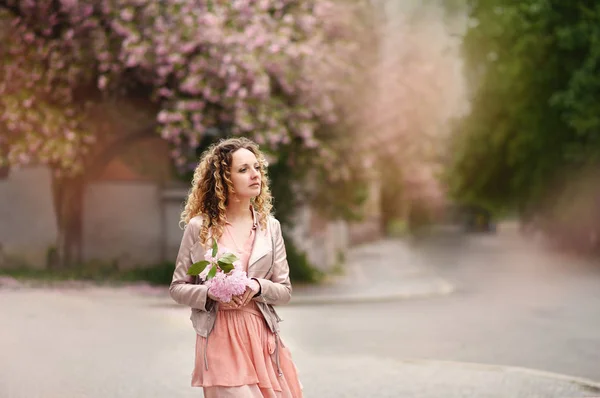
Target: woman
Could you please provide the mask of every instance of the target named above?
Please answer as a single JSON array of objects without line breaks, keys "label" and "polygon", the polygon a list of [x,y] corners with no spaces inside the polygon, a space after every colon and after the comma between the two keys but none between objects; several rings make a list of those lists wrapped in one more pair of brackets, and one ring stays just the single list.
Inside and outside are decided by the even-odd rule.
[{"label": "woman", "polygon": [[[191,320],[197,334],[195,367],[192,376],[192,386],[203,387],[205,398],[251,397],[294,398],[302,396],[301,386],[290,353],[279,337],[279,318],[272,305],[288,304],[291,296],[291,287],[286,253],[279,222],[269,214],[272,207],[266,172],[266,160],[256,144],[246,138],[235,138],[222,141],[208,149],[203,155],[195,171],[191,189],[180,219],[186,224],[170,289],[171,297],[177,302],[191,307]],[[186,274],[191,264],[202,261],[214,238],[220,247],[233,251],[242,262],[252,282],[244,294],[235,297],[228,303],[220,302],[200,279]]]}]

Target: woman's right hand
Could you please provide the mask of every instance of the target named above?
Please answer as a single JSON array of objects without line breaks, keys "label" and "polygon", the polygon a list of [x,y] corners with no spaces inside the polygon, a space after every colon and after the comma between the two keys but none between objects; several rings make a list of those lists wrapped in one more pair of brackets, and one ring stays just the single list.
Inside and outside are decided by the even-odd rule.
[{"label": "woman's right hand", "polygon": [[221,303],[221,300],[212,294],[211,288],[209,288],[207,292],[207,296],[214,301]]},{"label": "woman's right hand", "polygon": [[224,302],[212,294],[210,287],[207,292],[207,296],[214,301],[218,302],[221,308],[238,308],[238,305],[234,302],[236,301],[232,300],[229,302]]}]

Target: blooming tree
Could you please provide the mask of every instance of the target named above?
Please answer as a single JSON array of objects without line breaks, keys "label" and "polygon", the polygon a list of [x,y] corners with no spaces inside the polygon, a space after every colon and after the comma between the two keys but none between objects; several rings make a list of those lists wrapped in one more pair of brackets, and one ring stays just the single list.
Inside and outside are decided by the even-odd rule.
[{"label": "blooming tree", "polygon": [[4,45],[0,51],[4,64],[0,77],[0,121],[3,125],[1,162],[19,166],[38,161],[69,172],[80,172],[88,149],[98,138],[85,122],[87,106],[94,97],[94,90],[111,96],[134,92],[139,88],[149,89],[152,98],[160,107],[156,117],[161,137],[173,144],[173,157],[178,166],[185,166],[188,148],[195,148],[208,128],[226,128],[228,133],[248,135],[273,148],[296,139],[307,147],[319,147],[314,135],[319,123],[335,121],[334,106],[329,85],[322,81],[315,67],[333,64],[332,45],[326,41],[337,27],[326,22],[333,7],[327,0],[249,0],[192,2],[176,0],[161,2],[146,0],[104,0],[20,1],[0,0],[1,17],[5,24],[2,33]]},{"label": "blooming tree", "polygon": [[[188,167],[203,136],[212,129],[228,134],[246,135],[272,149],[292,143],[315,153],[314,159],[333,166],[335,159],[330,140],[321,140],[316,133],[320,127],[334,123],[340,115],[334,101],[339,80],[326,78],[336,76],[336,71],[348,72],[348,57],[355,50],[344,33],[350,26],[330,0],[203,0],[192,2],[184,0],[155,1],[143,0],[0,0],[0,34],[3,44],[0,49],[3,67],[0,73],[0,166],[16,167],[34,163],[48,165],[63,182],[73,178],[81,179],[108,146],[121,141],[97,123],[96,104],[120,98],[146,98],[156,109],[151,122],[140,126],[137,135],[158,134],[171,144],[173,161],[183,170]],[[56,208],[71,208],[68,202]]]},{"label": "blooming tree", "polygon": [[410,203],[417,203],[423,207],[434,208],[444,203],[444,189],[438,178],[447,152],[451,129],[450,122],[466,111],[467,101],[465,80],[462,73],[462,61],[459,51],[459,42],[451,30],[454,19],[445,21],[442,9],[434,5],[424,5],[417,7],[415,13],[399,2],[388,1],[387,17],[379,61],[377,67],[379,81],[376,99],[370,109],[369,129],[374,132],[366,138],[365,146],[369,147],[379,163],[384,182],[382,189],[383,215],[390,218],[404,218],[410,210]]}]

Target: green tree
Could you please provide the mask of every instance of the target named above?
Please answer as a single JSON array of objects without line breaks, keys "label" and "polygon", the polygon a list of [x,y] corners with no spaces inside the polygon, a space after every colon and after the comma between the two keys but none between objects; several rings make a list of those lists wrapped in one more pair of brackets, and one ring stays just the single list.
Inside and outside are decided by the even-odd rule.
[{"label": "green tree", "polygon": [[505,0],[469,0],[468,5],[468,26],[463,45],[467,75],[471,83],[471,112],[455,125],[452,153],[448,175],[452,194],[458,201],[482,205],[495,210],[515,208],[524,213],[539,206],[564,188],[568,175],[598,161],[600,150],[600,96],[600,1],[527,0],[516,2]]}]

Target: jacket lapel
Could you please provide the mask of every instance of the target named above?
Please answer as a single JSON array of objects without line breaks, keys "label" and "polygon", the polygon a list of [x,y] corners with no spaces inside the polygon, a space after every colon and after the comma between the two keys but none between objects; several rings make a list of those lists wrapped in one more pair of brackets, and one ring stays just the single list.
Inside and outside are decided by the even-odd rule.
[{"label": "jacket lapel", "polygon": [[[192,263],[197,263],[195,262],[201,261],[205,259],[205,253],[206,249],[205,246],[200,243],[198,240],[190,249],[190,253],[192,261]],[[212,238],[211,229],[208,230],[207,241],[211,247],[212,245]],[[202,223],[206,222],[205,217],[202,217]],[[195,239],[199,238],[196,235]]]},{"label": "jacket lapel", "polygon": [[267,230],[262,229],[258,221],[256,211],[252,208],[253,213],[256,227],[256,233],[251,252],[249,259],[248,267],[248,271],[250,271],[251,267],[257,262],[271,251],[272,251],[270,235],[267,227]]},{"label": "jacket lapel", "polygon": [[[254,208],[252,208],[253,216],[253,220],[255,220],[256,230],[255,236],[250,255],[248,265],[248,271],[255,264],[272,250],[272,245],[270,237],[270,231],[262,229],[259,222]],[[197,241],[191,249],[192,262],[204,260],[204,254],[207,249]],[[212,246],[212,232],[209,228],[207,239],[207,245],[208,247]]]}]

